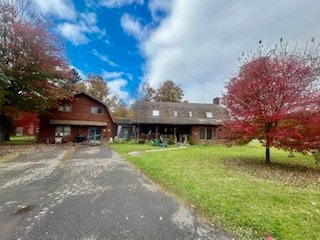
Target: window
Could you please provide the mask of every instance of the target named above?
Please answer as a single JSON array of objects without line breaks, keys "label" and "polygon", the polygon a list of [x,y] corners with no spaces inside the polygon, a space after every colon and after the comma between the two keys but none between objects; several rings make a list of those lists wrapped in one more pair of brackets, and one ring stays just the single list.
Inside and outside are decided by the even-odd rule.
[{"label": "window", "polygon": [[100,107],[91,107],[91,113],[96,114],[101,114],[102,112],[102,108]]},{"label": "window", "polygon": [[212,140],[212,129],[210,128],[205,129],[207,130],[206,135],[206,139],[208,140]]},{"label": "window", "polygon": [[204,128],[200,128],[200,135],[199,133],[200,140],[205,140],[206,138],[205,130],[207,129]]},{"label": "window", "polygon": [[58,111],[65,112],[71,112],[71,105],[66,104],[62,104],[64,105],[60,105],[58,108]]},{"label": "window", "polygon": [[71,131],[71,127],[69,126],[57,126],[56,129],[55,133],[58,134],[62,133],[64,135],[62,136],[66,136],[70,135]]},{"label": "window", "polygon": [[152,116],[156,117],[160,116],[159,110],[152,110]]},{"label": "window", "polygon": [[200,128],[199,131],[199,139],[202,140],[212,140],[213,135],[211,134],[213,133],[212,128]]},{"label": "window", "polygon": [[193,115],[192,111],[188,111],[188,115],[191,119],[193,116]]},{"label": "window", "polygon": [[209,118],[213,118],[213,116],[212,112],[206,112],[206,117]]},{"label": "window", "polygon": [[178,113],[175,109],[173,113],[174,117],[178,117]]}]

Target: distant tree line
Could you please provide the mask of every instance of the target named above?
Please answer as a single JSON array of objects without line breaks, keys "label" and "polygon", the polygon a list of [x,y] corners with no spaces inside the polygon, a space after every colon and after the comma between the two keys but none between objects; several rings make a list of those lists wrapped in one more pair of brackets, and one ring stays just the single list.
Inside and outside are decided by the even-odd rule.
[{"label": "distant tree line", "polygon": [[184,96],[184,92],[180,86],[176,84],[171,80],[166,80],[156,89],[152,88],[149,84],[148,82],[144,82],[141,89],[141,99],[139,99],[145,101],[164,102],[181,102]]},{"label": "distant tree line", "polygon": [[[89,74],[85,80],[82,80],[78,77],[75,78],[79,80],[73,86],[74,91],[79,92],[84,92],[96,98],[96,99],[105,103],[111,111],[115,118],[124,118],[132,116],[132,109],[117,95],[110,95],[110,89],[108,86],[108,81],[102,78],[101,76],[93,74]],[[142,89],[138,89],[136,99],[138,101],[145,101],[168,102],[181,102],[184,95],[183,90],[171,80],[167,80],[162,83],[156,90],[151,87],[148,82],[144,82],[141,88]],[[79,75],[76,70],[73,69],[72,73],[76,76],[80,76]]]}]

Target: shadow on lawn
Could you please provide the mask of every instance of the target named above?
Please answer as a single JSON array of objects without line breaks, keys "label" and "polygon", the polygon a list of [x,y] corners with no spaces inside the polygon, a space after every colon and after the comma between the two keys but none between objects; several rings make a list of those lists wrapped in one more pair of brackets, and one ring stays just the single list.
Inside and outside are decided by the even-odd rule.
[{"label": "shadow on lawn", "polygon": [[262,178],[268,180],[278,180],[282,182],[286,185],[296,186],[301,187],[315,187],[320,188],[320,165],[305,166],[294,163],[290,163],[289,160],[286,162],[276,162],[269,164],[265,164],[264,159],[258,158],[230,158],[222,160],[222,164],[226,167],[240,174],[245,175],[250,175],[258,178]]}]

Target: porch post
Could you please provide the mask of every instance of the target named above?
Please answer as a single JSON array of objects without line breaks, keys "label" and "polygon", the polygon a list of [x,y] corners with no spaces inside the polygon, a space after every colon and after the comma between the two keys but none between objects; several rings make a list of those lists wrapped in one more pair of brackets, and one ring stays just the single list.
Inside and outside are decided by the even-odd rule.
[{"label": "porch post", "polygon": [[158,126],[156,126],[155,129],[155,138],[158,139]]},{"label": "porch post", "polygon": [[177,142],[176,129],[176,127],[174,127],[174,141],[175,145]]},{"label": "porch post", "polygon": [[140,128],[138,124],[136,130],[137,133],[136,138],[138,139],[136,139],[139,143],[140,133]]}]

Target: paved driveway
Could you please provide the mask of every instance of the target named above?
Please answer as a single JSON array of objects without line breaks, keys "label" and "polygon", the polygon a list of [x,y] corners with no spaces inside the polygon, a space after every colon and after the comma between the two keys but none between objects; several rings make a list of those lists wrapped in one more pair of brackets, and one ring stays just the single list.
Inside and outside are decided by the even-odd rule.
[{"label": "paved driveway", "polygon": [[82,240],[109,239],[232,239],[227,235],[211,226],[202,225],[194,214],[162,191],[154,184],[123,160],[115,153],[103,146],[50,146],[45,151],[39,150],[23,155],[11,162],[0,164],[0,239],[33,239],[37,240],[50,239],[78,239]]}]

